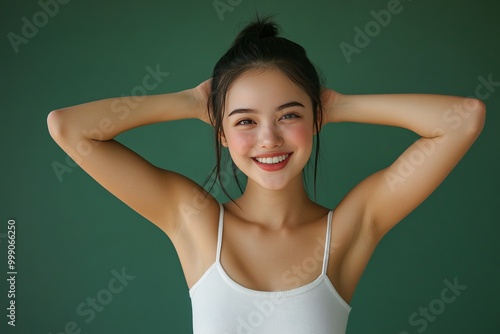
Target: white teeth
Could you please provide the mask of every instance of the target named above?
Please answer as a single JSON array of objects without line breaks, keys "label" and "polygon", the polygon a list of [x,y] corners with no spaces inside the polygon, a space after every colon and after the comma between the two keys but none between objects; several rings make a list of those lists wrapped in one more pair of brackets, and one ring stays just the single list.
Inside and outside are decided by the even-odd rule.
[{"label": "white teeth", "polygon": [[261,163],[270,164],[275,164],[280,162],[286,159],[289,155],[290,154],[288,154],[280,156],[263,158],[254,158]]}]

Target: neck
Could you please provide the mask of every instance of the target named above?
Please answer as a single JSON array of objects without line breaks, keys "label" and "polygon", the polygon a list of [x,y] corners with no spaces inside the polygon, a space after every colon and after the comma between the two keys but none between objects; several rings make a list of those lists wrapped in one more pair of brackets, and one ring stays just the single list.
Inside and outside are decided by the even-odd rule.
[{"label": "neck", "polygon": [[241,209],[234,205],[230,205],[236,212],[246,220],[258,223],[269,229],[277,229],[296,226],[303,222],[307,212],[311,212],[316,204],[310,200],[303,185],[302,175],[300,173],[285,189],[273,190],[265,189],[249,178],[244,194],[235,201],[241,208]]}]

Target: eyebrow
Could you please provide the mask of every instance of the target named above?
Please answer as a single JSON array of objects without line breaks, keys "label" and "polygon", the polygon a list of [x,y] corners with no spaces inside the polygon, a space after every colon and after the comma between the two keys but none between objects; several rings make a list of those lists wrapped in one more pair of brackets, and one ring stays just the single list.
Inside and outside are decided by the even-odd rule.
[{"label": "eyebrow", "polygon": [[[296,106],[305,108],[303,104],[299,102],[295,101],[291,101],[291,102],[286,103],[276,108],[276,111],[280,111],[284,109],[292,107],[296,107]],[[248,113],[255,113],[256,111],[255,109],[247,108],[237,108],[239,109],[235,109],[229,113],[228,117],[235,114]]]}]

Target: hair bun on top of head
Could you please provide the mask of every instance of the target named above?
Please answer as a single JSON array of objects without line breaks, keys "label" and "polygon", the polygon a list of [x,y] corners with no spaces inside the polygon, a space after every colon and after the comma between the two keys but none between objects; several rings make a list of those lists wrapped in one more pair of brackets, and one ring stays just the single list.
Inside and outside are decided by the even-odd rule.
[{"label": "hair bun on top of head", "polygon": [[255,21],[247,25],[238,35],[235,40],[233,44],[237,44],[243,41],[255,40],[273,37],[277,37],[279,30],[277,24],[271,20],[271,17],[265,17],[263,18],[257,17]]}]

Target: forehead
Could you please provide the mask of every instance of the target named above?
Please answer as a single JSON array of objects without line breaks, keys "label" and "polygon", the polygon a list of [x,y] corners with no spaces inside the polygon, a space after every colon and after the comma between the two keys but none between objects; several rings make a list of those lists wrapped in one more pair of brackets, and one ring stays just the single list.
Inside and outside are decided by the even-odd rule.
[{"label": "forehead", "polygon": [[276,69],[260,69],[258,70],[251,70],[244,73],[233,82],[228,91],[226,98],[226,106],[229,111],[235,108],[248,108],[259,109],[274,108],[285,103],[296,100],[303,103],[306,107],[310,106],[310,100],[306,92],[280,71]]}]

